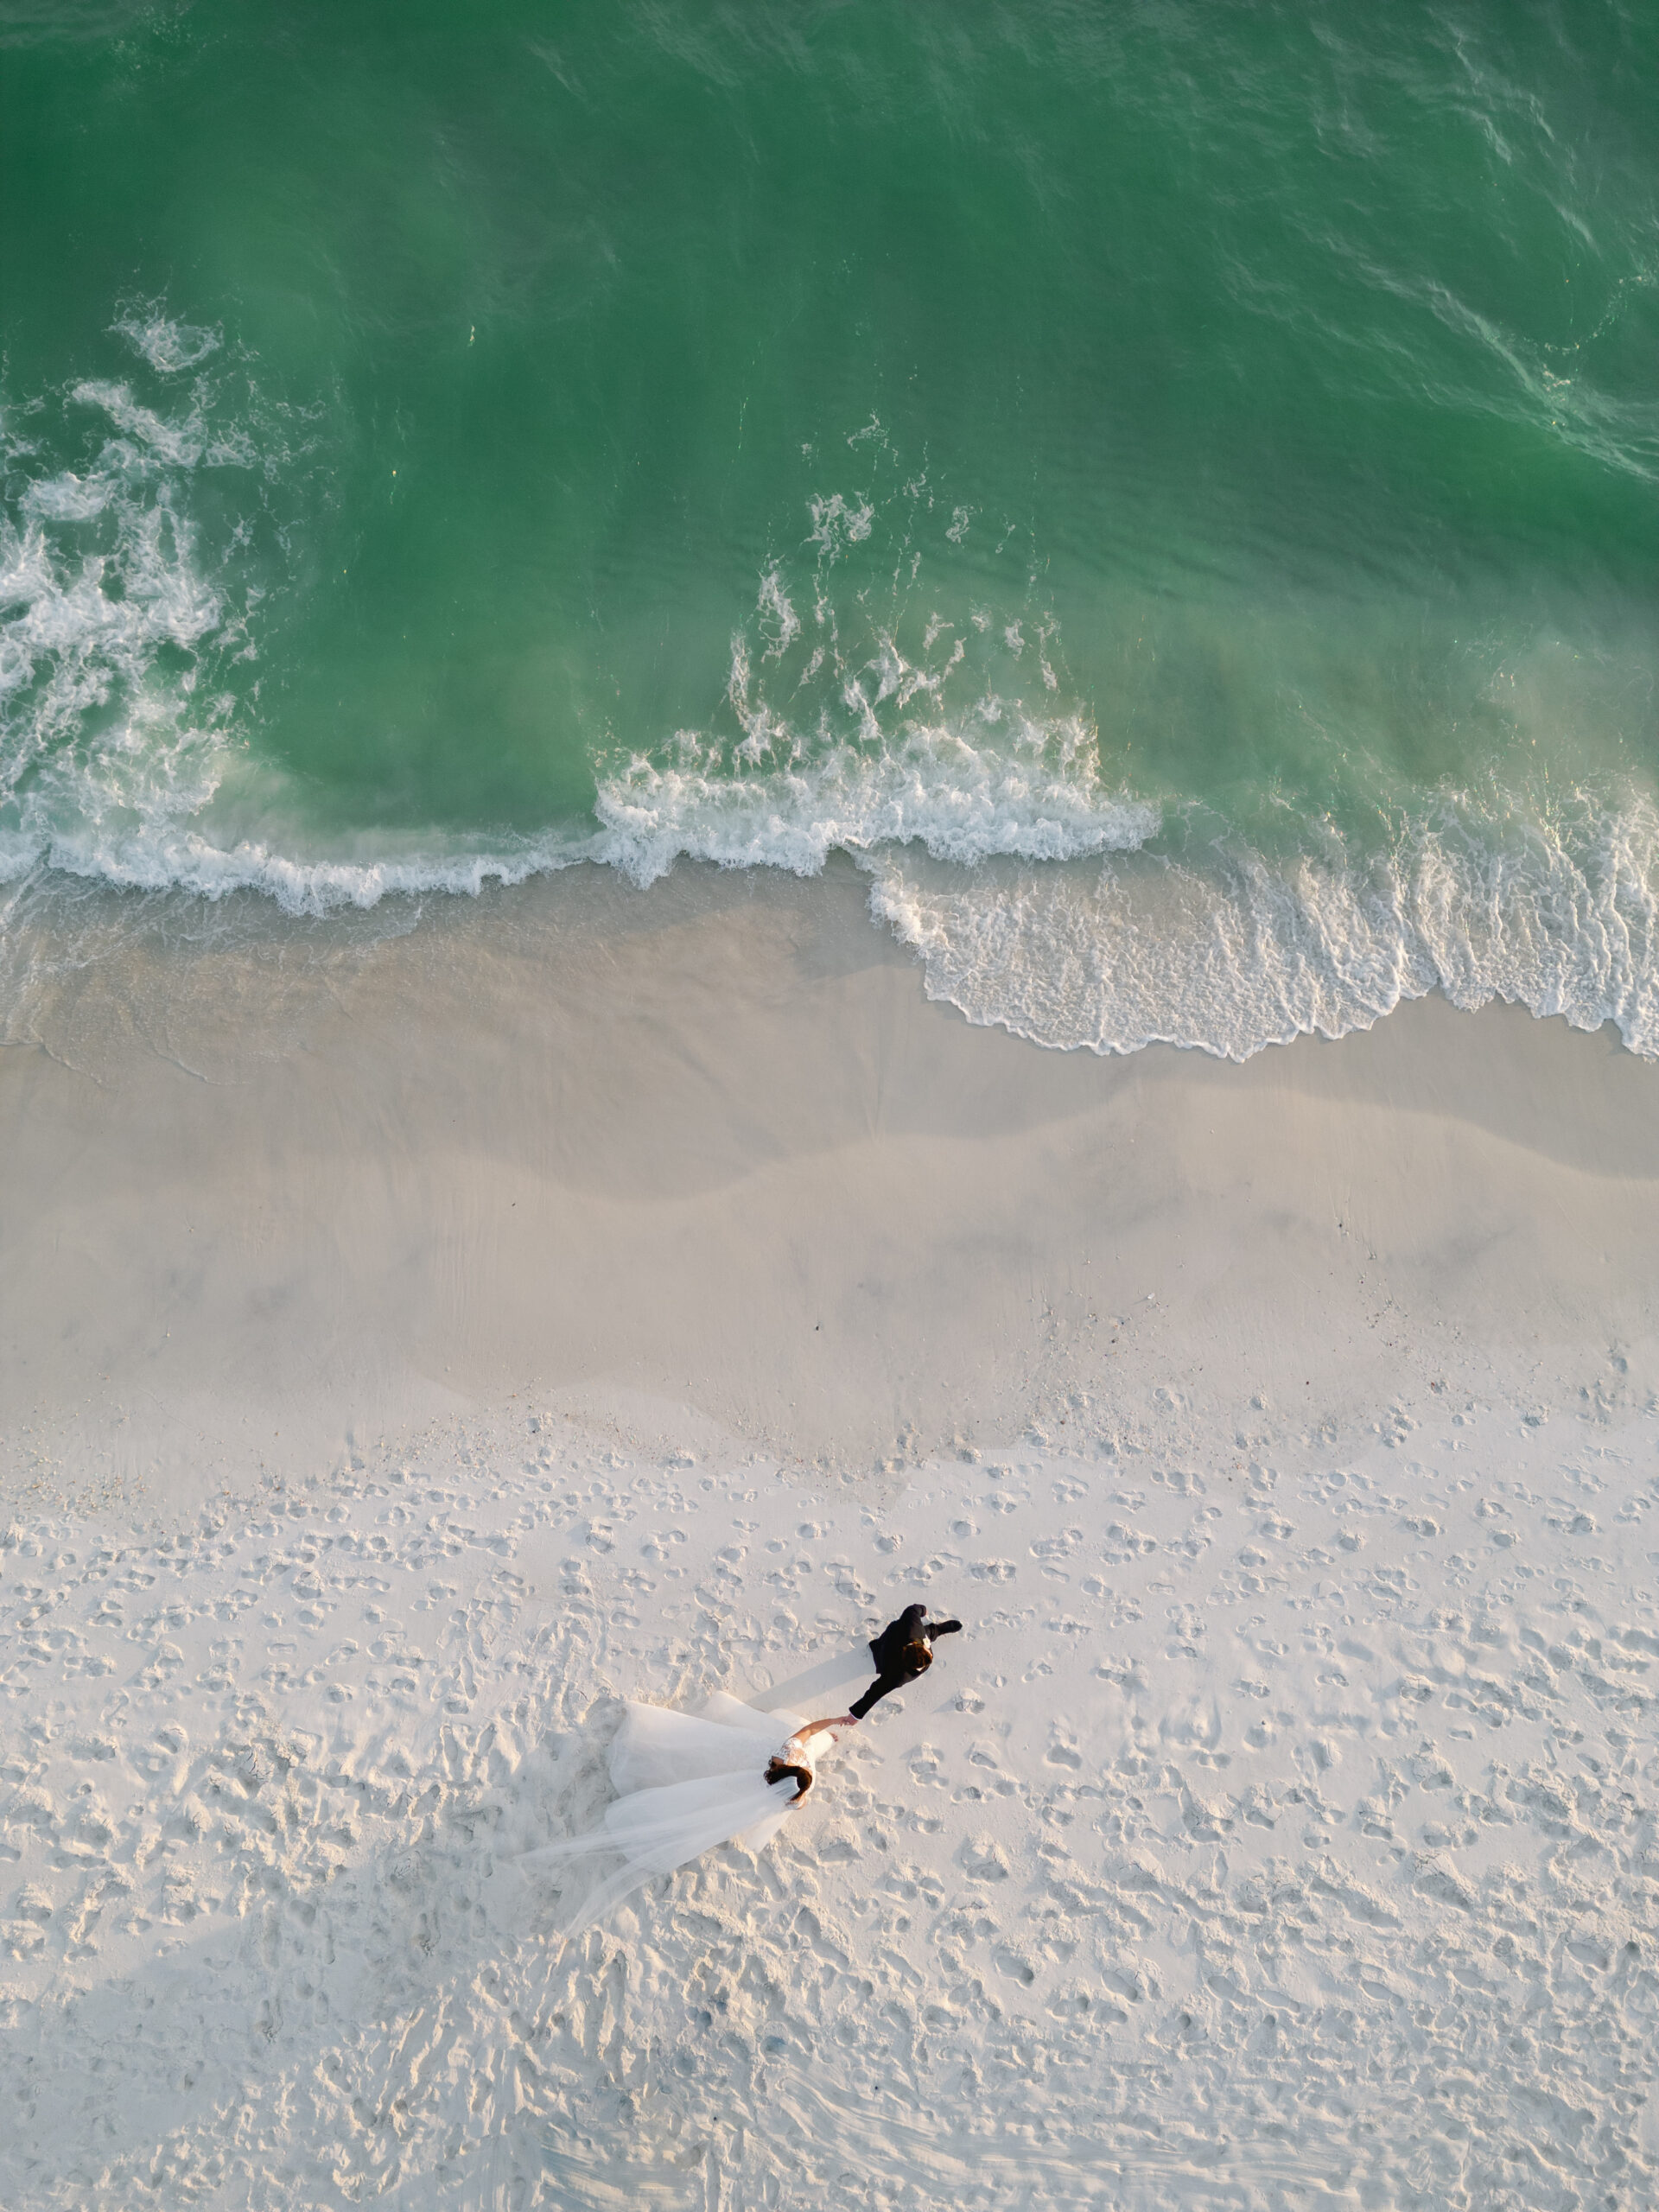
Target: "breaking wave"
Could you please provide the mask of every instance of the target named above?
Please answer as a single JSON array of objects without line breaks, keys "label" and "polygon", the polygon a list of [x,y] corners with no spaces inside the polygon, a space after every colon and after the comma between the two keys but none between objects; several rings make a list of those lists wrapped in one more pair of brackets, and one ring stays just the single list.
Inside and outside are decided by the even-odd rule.
[{"label": "breaking wave", "polygon": [[[276,766],[258,762],[244,727],[259,685],[259,607],[284,575],[283,499],[307,435],[298,413],[262,400],[217,329],[177,322],[155,303],[127,308],[112,327],[132,358],[130,375],[79,379],[0,420],[0,882],[52,878],[208,898],[257,891],[295,917],[372,907],[391,895],[479,891],[582,861],[611,866],[645,887],[683,860],[816,874],[839,851],[868,870],[872,913],[918,954],[930,995],[1047,1046],[1124,1053],[1158,1040],[1239,1058],[1304,1032],[1337,1036],[1432,989],[1465,1007],[1500,996],[1588,1028],[1612,1020],[1633,1052],[1659,1055],[1659,814],[1642,792],[1551,804],[1446,797],[1397,816],[1363,849],[1327,821],[1303,824],[1300,848],[1270,855],[1196,806],[1155,803],[1108,775],[1096,727],[1067,700],[1055,620],[1030,592],[1018,607],[935,612],[912,549],[884,596],[873,585],[883,549],[868,500],[837,493],[813,501],[802,569],[766,568],[751,617],[733,639],[725,698],[709,728],[597,763],[592,816],[531,834],[363,831],[319,851]],[[906,484],[907,548],[929,495],[920,479]]]},{"label": "breaking wave", "polygon": [[1384,852],[1357,855],[1332,830],[1319,850],[1273,860],[1222,834],[1174,851],[1141,849],[1085,869],[991,866],[972,872],[939,868],[913,853],[886,851],[872,860],[871,910],[921,957],[929,995],[1045,1046],[1126,1053],[1160,1041],[1237,1060],[1304,1033],[1332,1037],[1370,1026],[1403,1000],[1437,991],[1465,1009],[1500,998],[1589,1031],[1611,1020],[1632,1052],[1659,1057],[1659,811],[1635,794],[1618,806],[1584,798],[1548,823],[1447,800],[1402,825]]}]

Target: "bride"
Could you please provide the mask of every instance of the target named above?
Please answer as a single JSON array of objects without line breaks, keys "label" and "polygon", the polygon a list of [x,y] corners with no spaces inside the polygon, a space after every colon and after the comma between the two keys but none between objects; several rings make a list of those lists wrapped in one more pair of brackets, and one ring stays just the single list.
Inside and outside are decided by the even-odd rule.
[{"label": "bride", "polygon": [[721,1843],[736,1840],[754,1853],[764,1847],[813,1787],[818,1762],[861,1719],[879,1697],[917,1677],[931,1662],[931,1638],[957,1629],[956,1622],[925,1627],[916,1606],[871,1643],[878,1679],[851,1711],[811,1720],[779,1707],[765,1712],[723,1692],[715,1692],[695,1714],[629,1700],[608,1758],[610,1777],[618,1794],[606,1809],[601,1827],[589,1834],[561,1840],[523,1855],[521,1868],[550,1866],[608,1855],[622,1863],[593,1887],[563,1922],[567,1935],[586,1929],[654,1875],[671,1872]]}]

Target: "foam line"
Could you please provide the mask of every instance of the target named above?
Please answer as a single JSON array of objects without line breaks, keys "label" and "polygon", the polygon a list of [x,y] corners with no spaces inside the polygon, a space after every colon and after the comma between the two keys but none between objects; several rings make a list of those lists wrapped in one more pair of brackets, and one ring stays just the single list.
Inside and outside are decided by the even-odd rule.
[{"label": "foam line", "polygon": [[1211,846],[1198,862],[1141,852],[1086,870],[938,870],[914,854],[888,851],[871,860],[873,912],[922,957],[928,995],[1045,1046],[1122,1053],[1161,1041],[1237,1060],[1304,1033],[1334,1037],[1370,1026],[1403,1000],[1437,991],[1465,1009],[1499,998],[1590,1030],[1611,1020],[1632,1052],[1659,1057],[1659,810],[1634,793],[1618,807],[1582,803],[1552,825],[1516,823],[1484,810],[1445,805],[1407,825],[1386,855],[1351,855],[1338,844],[1274,864],[1246,846]]}]

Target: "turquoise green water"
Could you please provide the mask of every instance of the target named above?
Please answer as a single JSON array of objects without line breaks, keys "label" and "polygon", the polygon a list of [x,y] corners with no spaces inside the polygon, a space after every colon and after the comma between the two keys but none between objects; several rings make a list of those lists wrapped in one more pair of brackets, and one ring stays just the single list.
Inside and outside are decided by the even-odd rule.
[{"label": "turquoise green water", "polygon": [[651,878],[682,855],[812,868],[840,846],[870,867],[877,910],[918,945],[935,989],[1052,1042],[1122,1045],[1163,1034],[1229,1050],[1369,1017],[1403,990],[1501,991],[1659,1046],[1655,672],[1659,670],[1659,16],[1631,7],[828,6],[98,6],[90,0],[0,0],[6,522],[0,556],[0,861],[12,879],[267,890],[297,911],[594,856]]}]

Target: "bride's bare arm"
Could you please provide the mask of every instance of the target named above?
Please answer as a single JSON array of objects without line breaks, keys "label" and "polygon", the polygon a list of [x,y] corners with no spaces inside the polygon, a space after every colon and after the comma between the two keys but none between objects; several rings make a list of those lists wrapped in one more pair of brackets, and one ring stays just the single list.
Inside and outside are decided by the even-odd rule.
[{"label": "bride's bare arm", "polygon": [[792,1733],[780,1751],[779,1757],[786,1759],[798,1751],[817,1735],[825,1732],[838,1734],[858,1725],[858,1717],[850,1713],[814,1719],[804,1723]]},{"label": "bride's bare arm", "polygon": [[804,1747],[816,1736],[826,1732],[836,1737],[858,1725],[857,1716],[849,1713],[808,1721],[795,1732],[767,1764],[766,1780],[774,1784],[793,1776],[799,1783],[792,1802],[799,1802],[813,1784],[810,1767],[795,1762],[804,1756]]}]

